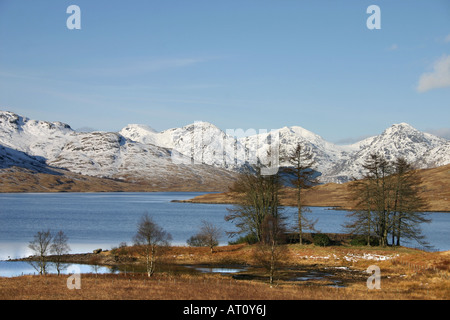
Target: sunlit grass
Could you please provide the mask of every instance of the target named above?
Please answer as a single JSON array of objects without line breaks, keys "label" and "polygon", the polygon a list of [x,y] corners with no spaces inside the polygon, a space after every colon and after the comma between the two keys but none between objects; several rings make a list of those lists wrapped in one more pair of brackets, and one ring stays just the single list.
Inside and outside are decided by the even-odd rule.
[{"label": "sunlit grass", "polygon": [[[309,270],[341,270],[344,279],[348,280],[343,287],[330,287],[323,281],[289,281],[281,277],[276,280],[274,285],[270,286],[263,269],[254,268],[251,274],[255,276],[249,280],[236,280],[230,275],[191,273],[160,272],[149,278],[143,273],[97,274],[81,274],[81,290],[71,290],[67,288],[67,275],[27,276],[11,278],[0,278],[0,299],[88,299],[99,300],[122,299],[205,300],[209,299],[218,300],[295,300],[312,299],[316,300],[393,299],[450,299],[449,252],[437,252],[433,253],[405,248],[329,247],[317,247],[313,245],[288,245],[289,256],[285,263],[286,269],[279,274]],[[231,263],[251,265],[255,263],[253,254],[254,246],[244,245],[218,247],[214,255],[206,248],[172,247],[165,251],[166,261],[173,265],[192,264],[200,264],[217,265]],[[365,271],[369,265],[379,265],[381,272],[381,289],[368,290],[365,282],[369,276]],[[127,254],[133,255],[133,248],[129,248]]]}]

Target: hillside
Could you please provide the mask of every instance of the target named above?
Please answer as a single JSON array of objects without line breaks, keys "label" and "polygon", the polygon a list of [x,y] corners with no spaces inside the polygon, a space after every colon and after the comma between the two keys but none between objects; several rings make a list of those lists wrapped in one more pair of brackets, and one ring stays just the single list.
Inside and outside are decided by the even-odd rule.
[{"label": "hillside", "polygon": [[8,192],[12,193],[21,192],[34,192],[38,193],[43,192],[145,192],[168,191],[198,191],[203,192],[226,191],[228,187],[234,180],[232,175],[223,175],[219,181],[217,174],[211,175],[206,175],[199,179],[200,177],[184,175],[184,179],[174,178],[158,179],[152,180],[148,179],[135,181],[131,182],[123,180],[97,177],[83,175],[60,169],[53,169],[52,173],[37,172],[29,169],[17,167],[13,167],[5,169],[0,169],[0,192],[4,193]]},{"label": "hillside", "polygon": [[[450,165],[446,165],[435,168],[418,170],[418,174],[422,179],[422,196],[429,204],[425,211],[446,211],[450,212]],[[322,185],[316,186],[304,192],[302,196],[304,200],[305,205],[312,206],[338,207],[342,209],[351,210],[353,205],[349,198],[349,187],[352,182],[348,182],[342,184],[330,183]],[[222,203],[229,204],[236,203],[236,195],[230,192],[209,194],[202,195],[186,201],[196,203]],[[282,190],[281,201],[282,205],[291,206],[296,206],[296,190],[291,188],[286,188]]]}]

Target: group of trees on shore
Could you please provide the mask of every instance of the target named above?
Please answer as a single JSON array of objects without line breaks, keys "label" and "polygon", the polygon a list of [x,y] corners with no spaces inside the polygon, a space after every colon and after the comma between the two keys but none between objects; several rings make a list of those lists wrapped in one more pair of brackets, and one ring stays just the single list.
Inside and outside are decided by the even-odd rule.
[{"label": "group of trees on shore", "polygon": [[389,162],[383,156],[372,153],[363,165],[365,172],[363,179],[357,180],[351,184],[352,200],[356,202],[356,210],[349,215],[353,221],[346,225],[350,232],[366,236],[366,242],[369,246],[373,240],[381,246],[399,246],[404,239],[414,240],[422,245],[426,245],[420,227],[422,223],[430,222],[423,210],[426,206],[426,202],[420,196],[420,188],[421,180],[414,170],[411,164],[401,157]]},{"label": "group of trees on shore", "polygon": [[48,258],[47,260],[48,253],[54,255],[53,261],[58,274],[59,275],[63,268],[62,256],[70,252],[70,248],[68,244],[68,238],[63,231],[60,231],[54,235],[53,235],[49,229],[45,231],[38,231],[30,242],[28,247],[33,251],[38,258],[38,260],[29,262],[37,270],[40,275],[45,275],[48,271]]},{"label": "group of trees on shore", "polygon": [[[363,178],[350,183],[350,196],[348,200],[354,203],[354,210],[348,216],[352,222],[345,224],[346,230],[352,234],[366,237],[368,246],[376,240],[380,246],[394,245],[399,246],[402,239],[415,240],[421,244],[425,244],[419,225],[430,221],[423,211],[427,204],[420,195],[420,188],[421,180],[411,164],[401,157],[389,162],[384,156],[377,154],[371,154],[362,166],[364,173]],[[288,162],[289,166],[280,168],[277,173],[269,175],[261,174],[262,163],[241,174],[231,190],[239,196],[238,202],[226,217],[226,220],[234,222],[238,230],[230,235],[242,234],[253,237],[257,242],[264,242],[265,223],[266,219],[276,219],[277,228],[286,228],[284,221],[283,208],[280,203],[280,193],[286,181],[296,189],[297,211],[297,223],[295,230],[298,235],[299,244],[302,244],[304,230],[315,231],[315,222],[307,218],[304,213],[309,211],[302,198],[303,191],[318,184],[312,152],[299,143],[296,148],[290,152],[282,154],[282,159]]]}]

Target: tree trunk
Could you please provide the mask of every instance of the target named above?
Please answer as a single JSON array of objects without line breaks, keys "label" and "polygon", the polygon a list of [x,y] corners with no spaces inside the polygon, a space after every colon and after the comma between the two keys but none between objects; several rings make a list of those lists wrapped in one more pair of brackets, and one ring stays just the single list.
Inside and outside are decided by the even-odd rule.
[{"label": "tree trunk", "polygon": [[275,271],[275,242],[276,241],[272,240],[271,247],[271,252],[270,269],[270,278],[269,280],[270,284],[273,284],[273,280]]},{"label": "tree trunk", "polygon": [[300,193],[301,191],[300,186],[297,191],[297,197],[298,215],[298,219],[299,237],[299,244],[302,245],[302,239],[303,235],[302,228],[302,212],[301,201],[301,197]]}]

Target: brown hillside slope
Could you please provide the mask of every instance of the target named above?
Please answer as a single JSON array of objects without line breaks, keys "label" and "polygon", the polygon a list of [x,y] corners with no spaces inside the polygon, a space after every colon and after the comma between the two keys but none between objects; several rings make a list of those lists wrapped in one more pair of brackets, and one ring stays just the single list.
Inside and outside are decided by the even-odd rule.
[{"label": "brown hillside slope", "polygon": [[[425,211],[450,211],[450,164],[445,166],[429,169],[422,169],[417,171],[422,179],[421,190],[422,188],[422,197],[428,201],[428,206]],[[342,184],[329,183],[324,185],[320,185],[310,189],[303,193],[303,197],[305,205],[312,206],[338,207],[344,209],[352,209],[353,204],[349,199],[349,187],[352,182]],[[224,193],[202,195],[186,201],[188,202],[203,203],[227,203],[231,204],[236,202],[236,195],[230,192]],[[285,188],[281,196],[283,205],[292,206],[296,206],[296,199],[295,190],[291,188]]]},{"label": "brown hillside slope", "polygon": [[38,193],[43,192],[145,192],[168,191],[202,191],[200,192],[226,191],[233,182],[235,177],[231,174],[227,175],[214,175],[198,177],[179,174],[180,178],[168,177],[156,180],[127,181],[123,180],[93,177],[74,173],[66,170],[58,169],[51,169],[56,174],[39,173],[23,168],[13,167],[0,170],[0,192],[4,193],[9,192],[13,193],[30,192],[34,192]]}]

